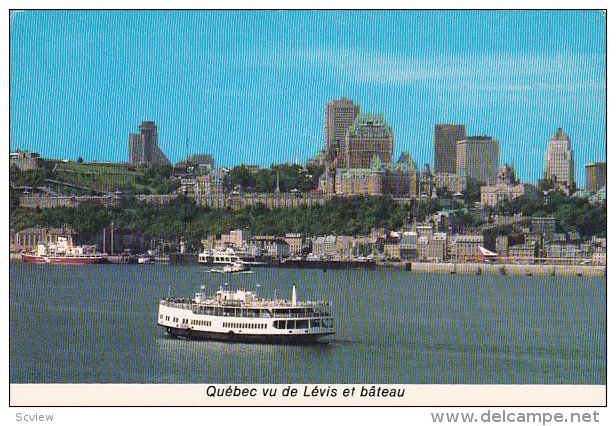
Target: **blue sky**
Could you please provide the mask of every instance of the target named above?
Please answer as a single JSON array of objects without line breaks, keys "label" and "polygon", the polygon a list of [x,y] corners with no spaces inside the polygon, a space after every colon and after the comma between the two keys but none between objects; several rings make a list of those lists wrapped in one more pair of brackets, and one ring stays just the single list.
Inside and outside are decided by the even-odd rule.
[{"label": "blue sky", "polygon": [[535,183],[544,173],[544,153],[551,134],[560,126],[571,136],[575,154],[577,183],[583,185],[585,162],[606,161],[606,18],[600,11],[24,11],[13,17],[10,30],[10,148],[39,152],[43,157],[93,160],[128,161],[128,134],[136,131],[141,120],[154,120],[159,128],[159,146],[174,163],[193,153],[212,153],[218,165],[257,164],[264,166],[282,162],[305,161],[323,147],[323,115],[326,102],[345,96],[359,104],[363,113],[383,113],[394,134],[394,159],[407,150],[419,165],[433,162],[432,135],[435,123],[466,123],[468,135],[489,135],[500,141],[500,163],[510,162],[524,182]]}]

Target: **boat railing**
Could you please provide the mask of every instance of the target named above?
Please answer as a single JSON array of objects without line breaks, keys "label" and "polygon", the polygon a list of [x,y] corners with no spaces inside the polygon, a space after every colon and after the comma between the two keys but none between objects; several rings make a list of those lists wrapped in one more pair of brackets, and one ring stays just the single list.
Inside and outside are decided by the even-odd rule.
[{"label": "boat railing", "polygon": [[306,318],[323,317],[327,317],[331,316],[328,313],[324,312],[315,312],[307,313],[299,312],[295,313],[275,313],[271,316],[274,318]]},{"label": "boat railing", "polygon": [[[252,318],[303,318],[326,317],[331,316],[328,312],[321,309],[314,309],[310,311],[306,310],[299,310],[291,312],[281,312],[275,309],[254,309],[254,306],[236,306],[209,304],[199,304],[187,299],[164,299],[160,301],[161,306],[166,306],[174,308],[190,310],[195,314],[200,315],[225,316]],[[230,307],[234,308],[233,312],[227,311]]]},{"label": "boat railing", "polygon": [[[325,301],[314,301],[298,302],[294,304],[290,301],[284,300],[267,300],[262,299],[251,302],[246,302],[239,300],[228,300],[218,301],[210,300],[200,303],[200,305],[242,308],[304,308],[323,309],[331,306],[329,302]],[[194,301],[186,298],[165,298],[160,303],[165,304],[172,303],[177,304],[195,303]]]},{"label": "boat railing", "polygon": [[161,305],[175,308],[186,309],[191,309],[194,304],[190,301],[188,300],[184,301],[168,299],[164,299],[160,301]]}]

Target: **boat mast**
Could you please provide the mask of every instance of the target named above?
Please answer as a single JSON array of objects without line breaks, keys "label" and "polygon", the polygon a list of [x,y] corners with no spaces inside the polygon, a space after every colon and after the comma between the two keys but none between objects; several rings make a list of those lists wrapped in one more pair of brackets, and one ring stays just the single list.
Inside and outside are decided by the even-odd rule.
[{"label": "boat mast", "polygon": [[110,240],[110,251],[112,256],[114,253],[114,249],[113,245],[114,243],[113,239],[114,227],[114,223],[112,220],[111,225]]}]

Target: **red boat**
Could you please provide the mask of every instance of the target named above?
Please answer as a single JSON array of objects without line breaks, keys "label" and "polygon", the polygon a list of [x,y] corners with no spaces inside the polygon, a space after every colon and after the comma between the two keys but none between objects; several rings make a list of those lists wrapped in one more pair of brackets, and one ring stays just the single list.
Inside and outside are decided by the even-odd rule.
[{"label": "red boat", "polygon": [[51,244],[47,246],[43,244],[38,244],[36,253],[25,253],[21,256],[24,262],[33,263],[54,263],[77,264],[95,264],[107,262],[107,255],[97,252],[93,246],[69,246],[67,239],[59,236],[57,245]]}]

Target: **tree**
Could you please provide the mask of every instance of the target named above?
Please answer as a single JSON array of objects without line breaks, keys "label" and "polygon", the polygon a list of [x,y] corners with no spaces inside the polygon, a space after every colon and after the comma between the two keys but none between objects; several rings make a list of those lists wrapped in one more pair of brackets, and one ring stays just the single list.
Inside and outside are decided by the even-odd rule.
[{"label": "tree", "polygon": [[468,203],[480,202],[481,198],[481,189],[482,183],[475,178],[469,178],[467,182],[467,186],[465,192],[465,198]]}]

